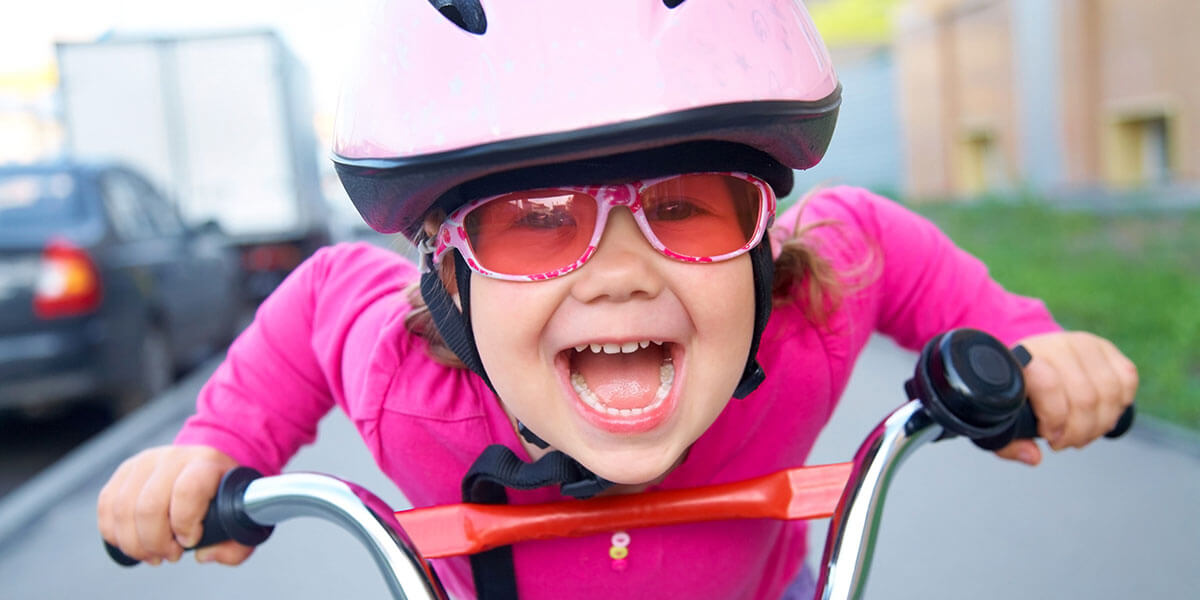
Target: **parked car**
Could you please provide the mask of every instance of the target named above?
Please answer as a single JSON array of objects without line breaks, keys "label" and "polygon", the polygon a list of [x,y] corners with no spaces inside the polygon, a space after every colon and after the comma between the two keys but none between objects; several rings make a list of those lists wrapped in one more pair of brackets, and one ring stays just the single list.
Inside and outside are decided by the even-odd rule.
[{"label": "parked car", "polygon": [[75,400],[103,401],[121,414],[169,386],[180,369],[193,364],[232,339],[240,320],[237,259],[217,227],[186,228],[174,207],[137,173],[118,164],[63,162],[51,164],[0,167],[0,408],[35,412]]}]

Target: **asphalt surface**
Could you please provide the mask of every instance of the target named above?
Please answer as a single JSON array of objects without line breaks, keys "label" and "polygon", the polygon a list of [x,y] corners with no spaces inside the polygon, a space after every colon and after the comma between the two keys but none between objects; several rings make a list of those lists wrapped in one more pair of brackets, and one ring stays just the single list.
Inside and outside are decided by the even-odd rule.
[{"label": "asphalt surface", "polygon": [[[1053,454],[1037,469],[1001,461],[958,439],[919,449],[898,472],[888,496],[866,598],[1196,598],[1200,590],[1200,448],[1194,437],[1169,435],[1140,423],[1128,437],[1117,441],[1101,440],[1085,450]],[[104,556],[94,522],[94,501],[100,487],[120,459],[144,447],[168,443],[182,421],[207,370],[201,369],[163,397],[89,442],[0,501],[0,600],[90,598],[311,598],[388,597],[366,552],[335,526],[306,518],[285,524],[240,568],[198,565],[187,557],[176,566],[120,568]],[[864,356],[838,411],[815,450],[812,463],[848,461],[863,436],[903,399],[899,386],[912,369],[913,356],[877,340]],[[374,469],[367,453],[345,418],[335,414],[323,421],[320,441],[297,456],[288,469],[324,471],[364,484],[398,509],[406,505],[401,494]],[[810,563],[818,562],[824,531],[823,522],[814,522]]]}]

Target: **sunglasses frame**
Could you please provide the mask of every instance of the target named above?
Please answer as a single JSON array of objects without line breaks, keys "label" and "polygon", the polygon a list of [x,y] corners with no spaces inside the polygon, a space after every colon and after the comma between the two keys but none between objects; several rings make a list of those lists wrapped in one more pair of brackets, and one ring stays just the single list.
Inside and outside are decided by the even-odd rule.
[{"label": "sunglasses frame", "polygon": [[[525,190],[531,192],[554,190],[588,195],[595,199],[598,213],[590,241],[580,257],[566,266],[543,273],[520,275],[497,273],[484,268],[479,263],[468,239],[464,223],[467,215],[475,209],[496,199],[511,196],[511,192],[487,197],[468,202],[451,213],[440,226],[436,238],[422,241],[419,248],[423,258],[421,262],[423,271],[439,263],[444,255],[451,250],[457,249],[472,270],[490,278],[511,281],[541,281],[565,275],[582,267],[596,251],[604,232],[609,214],[615,207],[628,207],[643,236],[654,249],[668,258],[687,263],[709,263],[731,259],[747,252],[759,243],[773,222],[776,208],[776,198],[770,186],[759,178],[744,172],[696,172],[609,185],[571,186],[557,186]],[[759,191],[759,214],[753,234],[748,242],[734,251],[714,256],[694,257],[673,252],[658,239],[645,217],[640,200],[641,194],[650,187],[666,181],[692,175],[712,175],[729,176],[751,183]]]}]

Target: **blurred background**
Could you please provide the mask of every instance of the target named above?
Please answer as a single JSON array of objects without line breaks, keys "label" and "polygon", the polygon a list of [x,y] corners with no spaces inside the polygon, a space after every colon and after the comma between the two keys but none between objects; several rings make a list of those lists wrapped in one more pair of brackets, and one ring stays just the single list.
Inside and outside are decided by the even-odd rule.
[{"label": "blurred background", "polygon": [[[87,441],[176,385],[201,380],[261,299],[299,262],[323,244],[355,239],[400,248],[401,243],[364,227],[333,174],[328,149],[346,43],[371,0],[209,0],[203,3],[49,0],[24,4],[0,21],[0,515],[0,552],[5,538],[4,499]],[[844,184],[863,186],[906,203],[943,227],[957,242],[986,261],[997,279],[1017,292],[1044,298],[1065,327],[1091,330],[1114,340],[1140,366],[1142,415],[1195,454],[1200,426],[1200,71],[1199,2],[1186,0],[807,0],[810,11],[829,45],[844,88],[844,104],[830,150],[818,168],[797,174],[797,190]],[[157,436],[176,428],[192,397],[184,393]]]},{"label": "blurred background", "polygon": [[863,186],[906,202],[939,224],[961,245],[983,259],[998,280],[1015,291],[1045,299],[1064,327],[1094,331],[1113,340],[1140,366],[1142,411],[1200,431],[1200,62],[1200,41],[1188,28],[1200,20],[1200,3],[1187,0],[827,0],[809,2],[812,14],[830,47],[845,91],[834,139],[822,164],[798,177],[798,190],[841,183]]},{"label": "blurred background", "polygon": [[0,496],[14,488],[84,440],[121,418],[224,349],[254,308],[292,268],[322,245],[352,238],[391,242],[367,229],[346,198],[327,158],[345,40],[361,19],[366,2],[215,1],[182,5],[141,0],[98,2],[56,1],[26,5],[0,25],[0,456]]}]

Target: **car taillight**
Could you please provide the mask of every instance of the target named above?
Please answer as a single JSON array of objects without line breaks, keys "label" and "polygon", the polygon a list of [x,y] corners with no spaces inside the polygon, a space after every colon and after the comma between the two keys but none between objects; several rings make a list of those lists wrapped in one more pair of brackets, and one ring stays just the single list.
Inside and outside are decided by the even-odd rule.
[{"label": "car taillight", "polygon": [[304,259],[299,248],[288,244],[271,244],[251,247],[245,250],[242,257],[244,268],[248,271],[290,271],[300,264]]},{"label": "car taillight", "polygon": [[41,268],[35,285],[33,304],[35,314],[41,318],[52,318],[78,315],[93,311],[99,306],[101,298],[101,287],[98,273],[89,255],[82,249],[66,241],[53,240],[43,250]]}]

